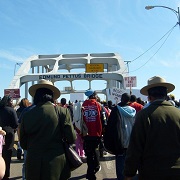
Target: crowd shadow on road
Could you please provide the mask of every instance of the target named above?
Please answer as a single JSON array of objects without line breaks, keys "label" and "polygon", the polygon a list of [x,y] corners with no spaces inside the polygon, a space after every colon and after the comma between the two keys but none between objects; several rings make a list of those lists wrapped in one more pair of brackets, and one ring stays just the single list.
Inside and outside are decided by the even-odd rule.
[{"label": "crowd shadow on road", "polygon": [[[82,176],[73,177],[68,180],[78,180],[86,178],[86,175],[80,175]],[[104,178],[101,180],[117,180],[117,178]]]},{"label": "crowd shadow on road", "polygon": [[115,156],[103,156],[105,157],[100,157],[100,161],[110,161],[115,160]]},{"label": "crowd shadow on road", "polygon": [[86,174],[83,175],[74,177],[73,177],[68,180],[78,180],[86,178]]},{"label": "crowd shadow on road", "polygon": [[22,179],[22,176],[16,176],[18,177],[8,178],[11,180],[17,180]]},{"label": "crowd shadow on road", "polygon": [[23,163],[25,161],[23,159],[19,160],[17,159],[13,159],[15,160],[11,161],[11,164]]}]

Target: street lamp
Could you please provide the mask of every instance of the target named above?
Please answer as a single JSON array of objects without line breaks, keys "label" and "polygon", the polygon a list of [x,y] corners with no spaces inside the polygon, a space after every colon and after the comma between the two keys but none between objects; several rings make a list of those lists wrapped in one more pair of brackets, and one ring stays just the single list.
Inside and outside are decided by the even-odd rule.
[{"label": "street lamp", "polygon": [[175,13],[176,16],[178,20],[177,25],[178,23],[180,27],[180,15],[179,6],[177,12],[176,10],[166,6],[146,6],[145,8],[146,10],[150,10],[157,7],[164,8],[168,9]]}]

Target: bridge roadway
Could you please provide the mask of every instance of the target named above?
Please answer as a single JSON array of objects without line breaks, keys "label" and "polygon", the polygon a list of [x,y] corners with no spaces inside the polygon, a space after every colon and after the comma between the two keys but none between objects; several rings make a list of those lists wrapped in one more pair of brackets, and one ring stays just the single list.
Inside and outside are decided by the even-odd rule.
[{"label": "bridge roadway", "polygon": [[[115,157],[109,154],[108,154],[101,158],[100,159],[101,167],[101,171],[100,171],[96,174],[97,180],[116,180],[115,162],[114,158]],[[22,179],[22,168],[23,160],[19,160],[16,158],[17,142],[17,140],[14,146],[14,149],[11,166],[11,172],[10,179],[13,180],[18,180]],[[86,179],[86,175],[87,165],[85,162],[81,167],[72,172],[70,180],[84,180]]]}]

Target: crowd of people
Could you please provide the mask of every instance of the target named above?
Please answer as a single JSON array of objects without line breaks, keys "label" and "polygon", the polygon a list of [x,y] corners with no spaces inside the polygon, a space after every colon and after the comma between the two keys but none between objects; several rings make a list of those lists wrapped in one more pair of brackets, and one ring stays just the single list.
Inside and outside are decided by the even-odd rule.
[{"label": "crowd of people", "polygon": [[67,102],[65,98],[61,98],[59,104],[57,100],[61,94],[58,88],[51,82],[43,79],[29,88],[29,94],[34,98],[31,104],[27,98],[22,98],[17,108],[13,107],[11,96],[4,96],[0,101],[0,179],[8,180],[10,176],[10,167],[13,149],[15,133],[17,132],[19,141],[17,155],[18,160],[23,154],[24,162],[22,169],[22,180],[68,180],[71,176],[71,171],[65,155],[63,144],[64,139],[70,144],[74,144],[75,150],[81,158],[83,162],[87,163],[86,179],[91,180],[97,180],[96,174],[101,170],[100,158],[109,153],[115,155],[116,174],[118,180],[180,180],[180,115],[179,102],[175,100],[175,96],[169,93],[173,91],[175,87],[172,83],[168,83],[163,77],[155,76],[148,80],[148,84],[139,91],[148,97],[148,103],[143,102],[140,97],[126,93],[122,94],[120,102],[116,105],[111,101],[105,102],[100,100],[96,91],[89,89],[84,93],[87,97],[86,101]]}]

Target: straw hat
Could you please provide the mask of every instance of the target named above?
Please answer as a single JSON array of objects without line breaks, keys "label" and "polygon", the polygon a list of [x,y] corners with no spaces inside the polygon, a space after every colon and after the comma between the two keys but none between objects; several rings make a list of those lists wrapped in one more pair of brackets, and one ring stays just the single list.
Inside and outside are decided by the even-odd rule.
[{"label": "straw hat", "polygon": [[148,95],[148,90],[151,88],[160,86],[162,87],[166,87],[167,89],[167,93],[168,93],[174,90],[175,88],[175,86],[173,84],[169,83],[167,83],[165,79],[161,77],[157,76],[153,76],[155,77],[149,78],[147,83],[148,85],[144,87],[140,90],[140,93],[144,95]]},{"label": "straw hat", "polygon": [[46,79],[42,79],[37,83],[39,84],[36,84],[32,85],[29,89],[29,93],[33,98],[35,94],[37,89],[44,88],[46,88],[52,91],[53,93],[53,95],[54,99],[58,99],[60,95],[60,92],[58,88],[54,86],[52,82],[50,81],[44,80]]}]

